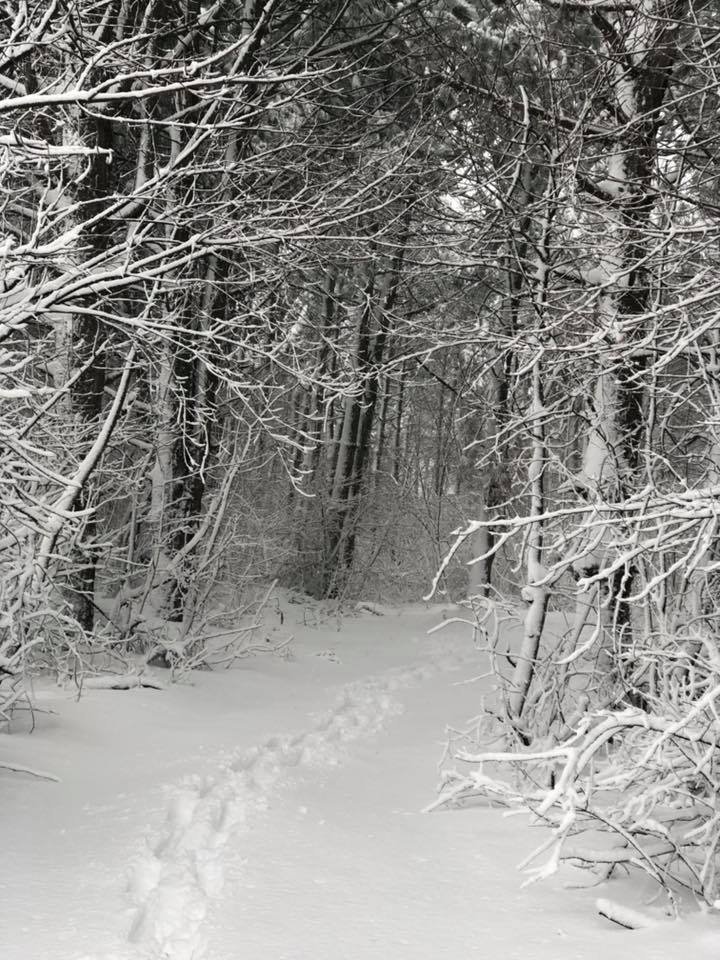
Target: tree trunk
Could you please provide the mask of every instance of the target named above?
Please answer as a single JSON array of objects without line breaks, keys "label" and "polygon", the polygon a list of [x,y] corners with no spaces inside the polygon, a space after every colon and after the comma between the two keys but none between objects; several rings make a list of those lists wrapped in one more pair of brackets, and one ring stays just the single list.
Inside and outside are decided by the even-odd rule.
[{"label": "tree trunk", "polygon": [[[646,323],[642,318],[649,304],[650,280],[646,266],[652,236],[652,217],[655,204],[656,138],[670,74],[677,58],[677,20],[687,5],[685,0],[657,0],[629,13],[625,32],[621,38],[601,16],[594,18],[605,37],[615,115],[625,118],[605,159],[607,177],[593,186],[593,203],[603,205],[604,232],[597,248],[597,267],[585,274],[587,284],[598,289],[598,320],[604,334],[604,349],[599,352],[600,371],[595,382],[589,415],[590,427],[585,447],[580,479],[591,503],[625,500],[636,487],[644,423],[644,393],[641,376],[645,358],[632,349],[646,334]],[[603,644],[609,651],[630,643],[631,621],[629,601],[636,570],[629,561],[607,578],[608,602]],[[605,551],[613,536],[608,532],[606,539],[573,563],[576,574],[582,578],[594,577],[607,561]]]}]

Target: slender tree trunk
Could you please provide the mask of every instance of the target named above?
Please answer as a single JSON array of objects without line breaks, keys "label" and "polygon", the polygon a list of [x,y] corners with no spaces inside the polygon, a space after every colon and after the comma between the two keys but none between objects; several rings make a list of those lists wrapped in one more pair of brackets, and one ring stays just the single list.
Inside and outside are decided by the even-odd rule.
[{"label": "slender tree trunk", "polygon": [[[513,354],[506,348],[490,367],[488,409],[482,423],[477,416],[469,421],[475,425],[475,436],[471,438],[478,444],[471,448],[470,456],[480,463],[481,478],[473,483],[480,501],[473,511],[482,524],[471,537],[470,548],[474,559],[468,586],[469,596],[489,596],[492,588],[496,537],[491,523],[510,497],[512,480],[508,464],[507,445],[499,439],[510,419],[510,382]],[[526,281],[528,246],[527,237],[530,226],[529,208],[532,197],[533,165],[529,152],[530,118],[526,111],[524,136],[513,181],[505,203],[518,221],[518,226],[507,239],[504,261],[507,287],[501,321],[500,338],[512,344],[518,325],[518,318]]]},{"label": "slender tree trunk", "polygon": [[538,358],[533,368],[532,379],[532,401],[530,407],[532,442],[532,450],[528,473],[531,503],[530,515],[534,520],[530,528],[526,552],[526,585],[523,590],[523,598],[527,605],[524,623],[524,634],[512,680],[512,687],[508,703],[510,715],[518,721],[522,716],[534,673],[545,621],[549,594],[547,586],[542,582],[546,573],[543,562],[543,523],[541,519],[545,509],[544,484],[544,474],[547,455],[545,447],[544,409],[541,365]]},{"label": "slender tree trunk", "polygon": [[[73,381],[70,391],[70,415],[76,420],[84,444],[90,445],[100,424],[107,377],[106,370],[109,336],[104,321],[92,313],[92,301],[82,304],[88,312],[81,312],[70,321],[67,342],[69,366],[81,372]],[[74,548],[74,566],[69,592],[76,620],[87,633],[91,632],[94,626],[96,609],[95,600],[98,553],[95,544],[98,528],[97,514],[93,511],[84,519],[80,540]],[[88,159],[84,170],[75,164],[69,171],[77,185],[73,187],[73,199],[86,218],[97,214],[111,187],[109,165],[103,155]],[[77,114],[77,129],[64,131],[65,137],[76,138],[75,142],[94,144],[104,151],[111,151],[114,146],[112,122],[104,115],[86,118]],[[102,221],[82,231],[76,245],[76,257],[92,258],[108,248],[110,241],[110,226]],[[91,489],[84,484],[78,494],[77,509],[84,510],[92,505]]]},{"label": "slender tree trunk", "polygon": [[402,366],[397,386],[396,397],[393,448],[392,473],[393,480],[399,484],[403,465],[403,421],[405,400],[406,382],[408,367],[406,361]]},{"label": "slender tree trunk", "polygon": [[387,375],[382,378],[380,391],[381,395],[381,402],[380,411],[378,417],[378,426],[377,435],[373,465],[373,473],[377,477],[381,473],[385,451],[388,425],[388,417],[390,401],[390,394],[389,381]]}]

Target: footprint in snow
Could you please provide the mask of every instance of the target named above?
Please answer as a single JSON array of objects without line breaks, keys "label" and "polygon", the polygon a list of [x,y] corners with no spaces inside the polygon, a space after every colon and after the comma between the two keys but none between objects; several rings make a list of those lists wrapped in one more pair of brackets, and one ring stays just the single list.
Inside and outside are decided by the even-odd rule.
[{"label": "footprint in snow", "polygon": [[332,649],[327,649],[316,652],[315,656],[320,657],[334,663],[339,663],[341,662],[335,651]]}]

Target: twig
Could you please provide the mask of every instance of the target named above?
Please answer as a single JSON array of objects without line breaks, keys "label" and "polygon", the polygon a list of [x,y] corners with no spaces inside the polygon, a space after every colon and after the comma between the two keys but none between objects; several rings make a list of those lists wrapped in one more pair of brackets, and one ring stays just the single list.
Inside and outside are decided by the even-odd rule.
[{"label": "twig", "polygon": [[55,782],[61,782],[59,778],[53,774],[8,761],[0,760],[0,769],[6,769],[12,772],[23,773],[37,778]]}]

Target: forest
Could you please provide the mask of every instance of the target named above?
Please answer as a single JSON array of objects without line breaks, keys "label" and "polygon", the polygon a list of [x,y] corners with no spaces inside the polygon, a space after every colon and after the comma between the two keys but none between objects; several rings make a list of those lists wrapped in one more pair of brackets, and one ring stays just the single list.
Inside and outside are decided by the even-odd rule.
[{"label": "forest", "polygon": [[[49,675],[78,686],[111,674],[120,682],[153,663],[174,673],[231,662],[252,652],[253,626],[275,583],[338,606],[440,599],[470,623],[489,654],[499,693],[473,734],[459,736],[438,804],[492,802],[527,808],[551,827],[534,875],[545,876],[570,857],[610,873],[632,863],[672,897],[682,888],[711,908],[720,896],[720,10],[711,0],[7,0],[0,15],[0,732],[32,704],[31,679]],[[610,836],[610,844],[582,856],[572,844],[588,829]],[[519,608],[522,642],[509,647],[502,625]],[[559,637],[546,626],[557,611],[571,624]]]}]

